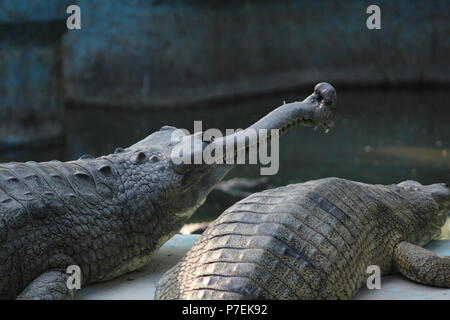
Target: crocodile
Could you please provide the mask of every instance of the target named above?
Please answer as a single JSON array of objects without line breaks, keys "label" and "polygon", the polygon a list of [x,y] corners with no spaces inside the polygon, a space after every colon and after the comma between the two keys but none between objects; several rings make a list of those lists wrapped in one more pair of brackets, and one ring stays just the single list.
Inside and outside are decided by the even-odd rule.
[{"label": "crocodile", "polygon": [[[198,133],[181,135],[175,127],[166,126],[128,148],[117,148],[114,153],[96,158],[86,155],[77,160],[65,162],[55,161],[42,162],[6,163],[0,164],[0,299],[72,299],[78,284],[84,285],[111,279],[135,270],[147,264],[156,250],[182,227],[184,223],[203,202],[210,191],[235,165],[228,162],[198,163],[191,164],[187,161],[178,161],[180,156],[190,159],[209,146],[227,147],[230,141],[238,143],[245,149],[256,143],[262,143],[271,138],[271,129],[279,129],[280,134],[297,125],[316,126],[329,130],[333,127],[337,100],[335,89],[329,83],[320,83],[315,86],[313,93],[302,101],[283,104],[245,130],[216,139],[205,140]],[[249,139],[244,134],[251,129],[267,129],[270,133]],[[76,278],[77,266],[81,280]]]},{"label": "crocodile", "polygon": [[180,261],[160,279],[155,295],[156,299],[259,299],[342,300],[351,299],[362,286],[368,283],[376,267],[381,275],[397,272],[412,280],[423,284],[450,288],[450,257],[441,257],[421,247],[438,234],[447,217],[450,207],[450,191],[444,183],[425,186],[417,182],[408,180],[395,185],[373,185],[337,178],[325,178],[302,183],[289,185],[253,194],[230,207],[210,225],[199,239]]}]

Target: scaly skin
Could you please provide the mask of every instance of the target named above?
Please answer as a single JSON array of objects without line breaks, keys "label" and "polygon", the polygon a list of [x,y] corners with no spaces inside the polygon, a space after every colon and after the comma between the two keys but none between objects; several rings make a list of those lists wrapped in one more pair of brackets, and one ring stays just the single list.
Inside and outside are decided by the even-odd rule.
[{"label": "scaly skin", "polygon": [[411,279],[427,284],[450,287],[450,265],[448,257],[438,257],[429,251],[417,246],[425,244],[437,233],[445,222],[450,202],[450,191],[443,185],[423,186],[410,180],[397,185],[371,185],[335,178],[328,178],[299,184],[290,185],[254,194],[238,202],[223,213],[207,230],[181,261],[164,275],[157,287],[156,299],[349,299],[367,282],[367,266],[378,265],[384,275],[398,270]]},{"label": "scaly skin", "polygon": [[[97,158],[85,156],[76,161],[63,162],[55,161],[39,163],[33,162],[0,164],[0,299],[58,299],[71,298],[73,293],[66,285],[68,265],[78,265],[82,272],[82,285],[110,279],[139,268],[146,264],[157,249],[176,232],[205,199],[209,192],[234,165],[176,164],[171,151],[193,139],[199,139],[198,135],[186,136],[179,140],[173,140],[174,127],[164,127],[127,149],[117,149],[115,153]],[[296,125],[312,125],[331,128],[335,112],[336,93],[331,85],[322,82],[316,86],[314,93],[304,101],[283,105],[250,127],[285,130]],[[241,133],[206,143],[200,143],[200,146],[215,144],[219,146],[225,141],[243,138]],[[186,149],[194,154],[199,149]]]}]

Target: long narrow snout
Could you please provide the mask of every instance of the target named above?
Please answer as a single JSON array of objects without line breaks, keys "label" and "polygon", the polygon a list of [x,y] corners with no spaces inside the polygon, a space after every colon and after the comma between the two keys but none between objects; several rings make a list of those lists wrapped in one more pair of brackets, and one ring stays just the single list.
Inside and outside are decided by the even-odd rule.
[{"label": "long narrow snout", "polygon": [[196,158],[197,153],[202,152],[207,148],[210,150],[222,150],[220,160],[224,164],[229,157],[233,157],[243,150],[261,143],[266,143],[274,134],[281,135],[289,129],[299,125],[325,128],[326,133],[333,128],[336,111],[337,95],[335,89],[329,84],[324,82],[316,85],[312,94],[302,101],[285,104],[277,108],[255,123],[245,129],[223,137],[216,138],[205,144],[199,141],[198,137],[191,136],[185,140],[191,142],[197,140],[197,147],[190,147],[184,150],[190,150],[190,155],[184,155],[185,158],[192,159]]},{"label": "long narrow snout", "polygon": [[250,126],[248,129],[265,129],[269,130],[274,129],[278,129],[283,132],[292,127],[299,125],[321,127],[327,130],[331,130],[334,125],[334,119],[336,112],[337,95],[335,90],[329,83],[320,83],[316,85],[313,93],[301,102],[296,102],[285,104],[277,108],[257,122]]},{"label": "long narrow snout", "polygon": [[235,133],[214,141],[216,147],[223,147],[227,148],[236,146],[234,155],[243,149],[247,149],[251,146],[267,142],[275,132],[280,135],[284,133],[291,128],[300,125],[305,126],[322,127],[327,132],[333,128],[336,111],[337,95],[335,90],[329,83],[320,83],[315,86],[314,92],[303,101],[284,104],[244,130]]}]

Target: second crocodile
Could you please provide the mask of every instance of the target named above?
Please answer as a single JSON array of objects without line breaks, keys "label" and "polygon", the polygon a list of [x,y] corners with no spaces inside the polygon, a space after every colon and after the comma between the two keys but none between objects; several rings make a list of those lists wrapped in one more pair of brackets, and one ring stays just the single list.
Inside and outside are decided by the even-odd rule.
[{"label": "second crocodile", "polygon": [[413,181],[406,181],[396,185],[372,185],[335,178],[328,178],[296,184],[256,193],[238,202],[223,213],[207,230],[181,261],[164,275],[157,288],[156,298],[163,299],[350,299],[368,280],[367,267],[378,266],[382,274],[397,272],[412,280],[425,284],[450,288],[450,257],[440,257],[421,247],[439,233],[446,220],[450,202],[450,190],[443,183],[425,186]]}]

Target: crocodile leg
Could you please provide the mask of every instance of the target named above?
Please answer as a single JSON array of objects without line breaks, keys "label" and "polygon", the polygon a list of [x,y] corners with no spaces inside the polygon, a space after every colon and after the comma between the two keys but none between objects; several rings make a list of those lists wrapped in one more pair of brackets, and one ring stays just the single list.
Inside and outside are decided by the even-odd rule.
[{"label": "crocodile leg", "polygon": [[70,275],[62,271],[52,270],[44,273],[39,276],[30,283],[17,298],[19,300],[66,300],[73,299],[73,291],[67,287],[67,280]]},{"label": "crocodile leg", "polygon": [[396,268],[401,274],[410,279],[417,282],[428,285],[432,285],[442,287],[450,287],[450,257],[446,256],[438,256],[433,252],[405,241],[403,241],[397,245],[394,251],[394,264]]}]

